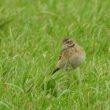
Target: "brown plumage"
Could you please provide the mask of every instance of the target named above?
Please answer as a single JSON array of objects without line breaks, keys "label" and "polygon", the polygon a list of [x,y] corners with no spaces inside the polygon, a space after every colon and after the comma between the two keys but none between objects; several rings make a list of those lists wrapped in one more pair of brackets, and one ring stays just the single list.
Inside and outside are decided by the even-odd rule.
[{"label": "brown plumage", "polygon": [[80,64],[82,64],[84,62],[86,54],[85,56],[85,52],[83,48],[81,47],[75,42],[71,39],[66,38],[66,39],[63,40],[63,44],[62,47],[63,45],[62,49],[59,59],[57,63],[56,68],[53,72],[54,73],[61,69],[68,69],[69,65],[70,66],[74,69],[80,66]]}]

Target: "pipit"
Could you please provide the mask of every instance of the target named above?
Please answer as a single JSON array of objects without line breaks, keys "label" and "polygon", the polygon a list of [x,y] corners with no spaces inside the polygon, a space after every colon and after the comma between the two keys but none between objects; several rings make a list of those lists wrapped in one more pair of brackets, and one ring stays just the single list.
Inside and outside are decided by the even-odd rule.
[{"label": "pipit", "polygon": [[62,49],[61,53],[59,57],[59,59],[56,66],[55,71],[54,69],[53,74],[59,70],[62,69],[68,69],[70,65],[73,69],[76,69],[78,67],[84,62],[86,54],[85,53],[84,49],[80,46],[78,46],[80,45],[71,39],[67,38],[63,40],[62,45]]}]

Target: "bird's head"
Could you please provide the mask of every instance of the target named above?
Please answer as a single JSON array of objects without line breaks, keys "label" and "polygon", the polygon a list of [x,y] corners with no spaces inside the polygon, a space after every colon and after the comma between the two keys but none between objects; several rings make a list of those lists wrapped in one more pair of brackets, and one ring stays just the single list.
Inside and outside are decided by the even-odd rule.
[{"label": "bird's head", "polygon": [[74,47],[75,45],[75,43],[72,39],[66,38],[63,40],[63,48],[65,48]]}]

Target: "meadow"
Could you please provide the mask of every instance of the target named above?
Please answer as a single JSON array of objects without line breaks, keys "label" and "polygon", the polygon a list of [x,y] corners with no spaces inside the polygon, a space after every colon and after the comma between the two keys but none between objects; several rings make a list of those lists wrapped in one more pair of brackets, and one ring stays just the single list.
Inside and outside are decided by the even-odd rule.
[{"label": "meadow", "polygon": [[[108,0],[0,0],[0,110],[110,110],[110,1]],[[74,39],[85,49],[86,53],[86,59],[84,63],[78,69],[69,71],[64,71],[62,70],[53,75],[50,74],[54,69],[60,53],[61,49],[61,45],[62,39],[69,36]]]}]

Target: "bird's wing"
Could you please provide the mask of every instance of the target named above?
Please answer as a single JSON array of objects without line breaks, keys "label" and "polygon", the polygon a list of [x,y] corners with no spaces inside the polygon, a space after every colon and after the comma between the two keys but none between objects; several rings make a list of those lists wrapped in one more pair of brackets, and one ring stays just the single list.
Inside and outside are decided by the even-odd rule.
[{"label": "bird's wing", "polygon": [[62,65],[63,61],[64,57],[63,59],[65,49],[62,49],[62,50],[58,59],[57,65],[53,72],[51,73],[53,74],[57,72],[59,69],[60,71],[60,69]]},{"label": "bird's wing", "polygon": [[68,54],[67,49],[63,49],[60,54],[57,65],[58,69],[59,68],[65,67],[64,66],[67,62],[68,58]]},{"label": "bird's wing", "polygon": [[62,49],[58,60],[62,60],[62,59],[65,55],[67,50],[66,49]]}]

